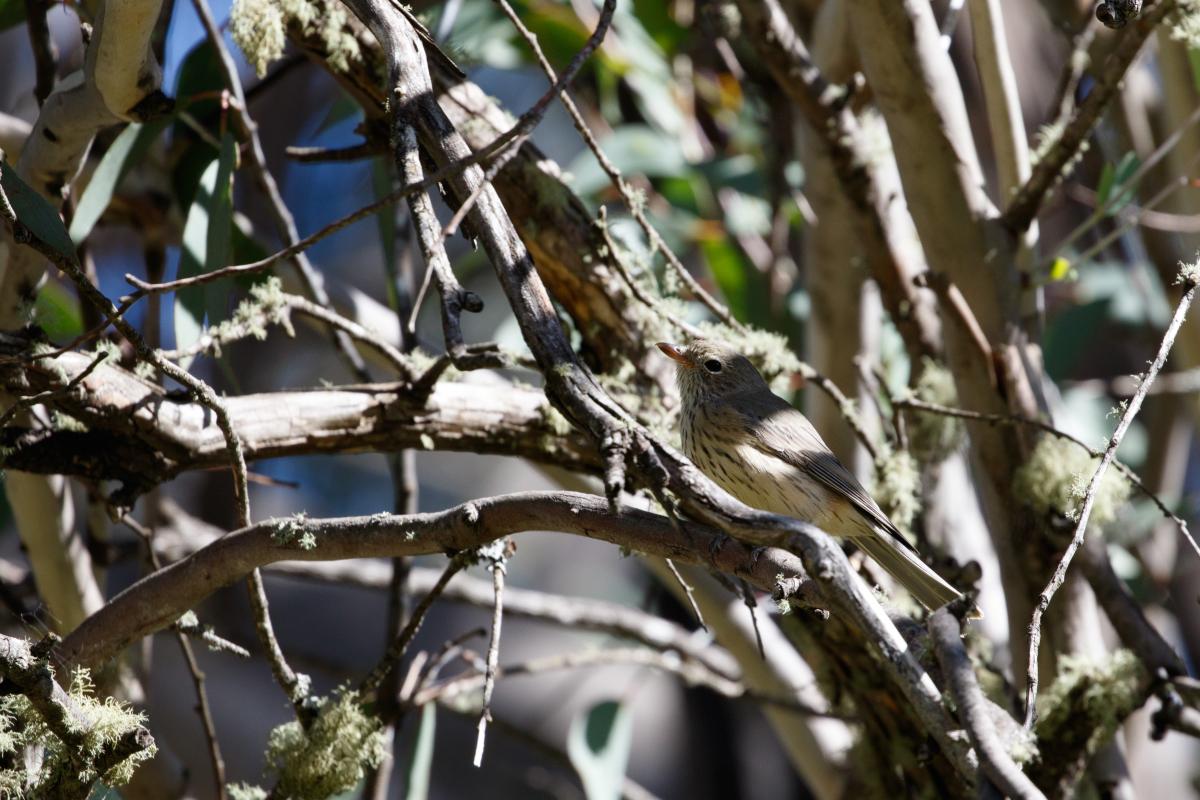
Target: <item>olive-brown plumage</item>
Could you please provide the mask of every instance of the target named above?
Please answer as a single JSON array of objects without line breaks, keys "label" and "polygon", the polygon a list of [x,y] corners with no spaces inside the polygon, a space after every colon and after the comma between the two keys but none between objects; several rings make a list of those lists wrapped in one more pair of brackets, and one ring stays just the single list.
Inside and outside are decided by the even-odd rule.
[{"label": "olive-brown plumage", "polygon": [[657,346],[677,363],[677,379],[682,401],[681,428],[683,447],[689,458],[708,476],[742,502],[764,510],[805,520],[833,534],[850,538],[927,608],[936,609],[962,595],[927,566],[852,474],[840,463],[805,416],[773,392],[752,363],[727,345],[702,338],[685,347],[661,343]]}]

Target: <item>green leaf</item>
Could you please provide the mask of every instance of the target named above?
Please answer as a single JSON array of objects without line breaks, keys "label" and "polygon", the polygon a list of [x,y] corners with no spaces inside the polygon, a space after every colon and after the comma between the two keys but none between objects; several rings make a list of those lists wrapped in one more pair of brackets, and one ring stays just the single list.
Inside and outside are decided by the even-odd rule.
[{"label": "green leaf", "polygon": [[[176,84],[176,95],[179,110],[185,112],[216,135],[221,105],[215,95],[225,88],[224,76],[218,56],[206,38],[185,56],[179,68]],[[217,156],[217,150],[181,120],[176,120],[172,130],[172,141],[182,148],[182,153],[175,163],[171,177],[173,190],[180,209],[186,209],[196,191],[200,176],[210,161]],[[206,95],[205,99],[195,100],[197,95]]]},{"label": "green leaf", "polygon": [[24,22],[26,18],[26,9],[24,0],[0,0],[0,31],[8,29]]},{"label": "green leaf", "polygon": [[38,292],[34,309],[34,319],[51,340],[71,339],[83,332],[82,313],[77,295],[51,279],[43,285]]},{"label": "green leaf", "polygon": [[102,158],[78,202],[69,231],[72,240],[77,246],[85,240],[106,209],[123,178],[142,157],[150,145],[167,124],[164,120],[148,124],[135,123],[128,125],[114,141]]},{"label": "green leaf", "polygon": [[425,800],[429,795],[436,726],[436,703],[430,702],[422,706],[419,727],[407,773],[407,788],[405,796],[406,800]]},{"label": "green leaf", "polygon": [[1100,180],[1097,187],[1096,194],[1096,199],[1097,207],[1103,207],[1107,202],[1111,193],[1115,178],[1115,169],[1111,163],[1105,163]]},{"label": "green leaf", "polygon": [[[376,214],[376,218],[384,260],[384,271],[388,278],[386,287],[390,308],[394,310],[398,309],[398,299],[396,295],[396,287],[398,278],[396,241],[397,231],[395,205],[387,205]],[[391,193],[393,187],[392,174],[386,158],[373,159],[372,168],[372,182],[375,199],[379,199]]]},{"label": "green leaf", "polygon": [[5,161],[0,166],[0,185],[12,206],[18,220],[40,241],[68,260],[76,261],[77,257],[74,245],[59,214],[49,202],[35,191],[18,176],[15,169]]},{"label": "green leaf", "polygon": [[[1135,185],[1128,183],[1141,164],[1136,154],[1131,151],[1125,153],[1117,164],[1105,163],[1097,189],[1097,207],[1102,208],[1111,202],[1105,213],[1110,216],[1115,214],[1132,200]],[[1120,192],[1113,198],[1113,191]]]},{"label": "green leaf", "polygon": [[[178,277],[183,278],[203,274],[228,265],[231,251],[232,195],[232,180],[236,157],[236,143],[231,133],[227,132],[222,137],[219,157],[205,168],[186,218]],[[174,315],[176,348],[182,349],[193,345],[203,332],[205,316],[212,318],[223,311],[226,292],[203,286],[184,287],[177,292]],[[186,369],[191,360],[186,360],[180,363]]]},{"label": "green leaf", "polygon": [[573,720],[568,733],[567,751],[571,762],[579,775],[588,800],[615,800],[620,797],[632,742],[632,714],[617,701],[605,701],[597,704]]},{"label": "green leaf", "polygon": [[[644,175],[654,177],[674,176],[687,169],[688,165],[676,139],[662,134],[647,126],[641,125],[629,125],[618,129],[602,142],[602,147],[610,159],[623,173]],[[573,161],[568,170],[573,175],[572,186],[578,194],[589,194],[595,192],[608,184],[608,179],[590,151],[585,151]]]}]

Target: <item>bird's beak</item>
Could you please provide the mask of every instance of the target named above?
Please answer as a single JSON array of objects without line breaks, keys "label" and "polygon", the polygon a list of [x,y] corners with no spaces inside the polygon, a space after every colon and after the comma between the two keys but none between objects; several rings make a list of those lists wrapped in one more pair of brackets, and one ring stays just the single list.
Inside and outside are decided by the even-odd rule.
[{"label": "bird's beak", "polygon": [[667,356],[678,363],[686,367],[691,367],[692,363],[683,349],[677,345],[664,342],[658,342],[657,347]]}]

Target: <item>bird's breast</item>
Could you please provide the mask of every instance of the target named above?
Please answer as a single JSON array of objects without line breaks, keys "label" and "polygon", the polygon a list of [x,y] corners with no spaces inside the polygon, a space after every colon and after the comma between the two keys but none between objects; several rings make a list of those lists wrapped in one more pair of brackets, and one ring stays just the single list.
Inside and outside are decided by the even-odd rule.
[{"label": "bird's breast", "polygon": [[792,516],[818,524],[824,521],[833,505],[829,492],[818,482],[798,468],[757,448],[747,438],[735,431],[724,430],[718,425],[706,425],[702,415],[697,415],[690,425],[683,426],[682,437],[685,452],[697,467],[728,492],[747,504],[770,512]]}]

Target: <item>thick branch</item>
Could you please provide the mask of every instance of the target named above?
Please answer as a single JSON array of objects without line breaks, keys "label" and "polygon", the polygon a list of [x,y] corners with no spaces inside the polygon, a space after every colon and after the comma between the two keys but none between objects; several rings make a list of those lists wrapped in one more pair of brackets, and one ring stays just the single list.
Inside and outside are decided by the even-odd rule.
[{"label": "thick branch", "polygon": [[[271,393],[225,398],[225,405],[248,460],[332,452],[388,452],[410,447],[521,456],[575,470],[598,471],[600,460],[595,448],[580,434],[562,432],[540,392],[509,386],[481,391],[477,385],[441,382],[424,398],[416,398],[401,384],[379,384]],[[188,470],[218,467],[227,464],[226,442],[210,411],[201,404],[166,392],[118,367],[102,366],[80,383],[80,392],[56,397],[54,405],[87,425],[84,431],[68,428],[9,432],[7,466],[27,471],[70,474],[123,481],[134,494]],[[24,393],[58,385],[62,375],[72,378],[92,364],[88,354],[66,353],[54,359],[40,359],[20,370],[14,367],[0,374],[0,385]]]},{"label": "thick branch", "polygon": [[852,111],[846,107],[846,87],[828,85],[816,67],[804,42],[797,35],[778,0],[743,0],[739,4],[747,24],[747,35],[778,85],[804,115],[815,134],[812,138],[820,156],[828,161],[838,179],[871,276],[879,283],[888,312],[903,336],[914,361],[940,352],[938,325],[929,295],[919,292],[912,281],[926,267],[905,248],[889,223],[887,207],[893,200],[881,193],[878,172],[866,150],[862,131]]},{"label": "thick branch", "polygon": [[[726,539],[716,530],[694,523],[673,524],[667,517],[631,509],[613,512],[602,497],[562,492],[515,494],[472,501],[441,512],[411,515],[379,514],[355,518],[270,520],[233,533],[127,588],[73,631],[54,652],[67,665],[100,665],[129,644],[168,625],[218,589],[246,576],[252,569],[285,560],[329,561],[352,558],[409,556],[470,549],[504,536],[528,530],[553,530],[606,541],[641,552],[707,566],[742,577],[763,589],[772,590],[779,575],[796,576],[804,573],[798,558],[775,548],[760,552]],[[812,585],[806,582],[801,588],[801,604],[813,601]],[[301,541],[311,535],[316,546],[306,550]]]},{"label": "thick branch", "polygon": [[938,660],[955,701],[960,719],[978,755],[983,772],[1005,796],[1022,800],[1045,800],[1045,797],[1013,761],[999,737],[969,657],[961,641],[960,623],[947,606],[932,614],[928,624]]}]

